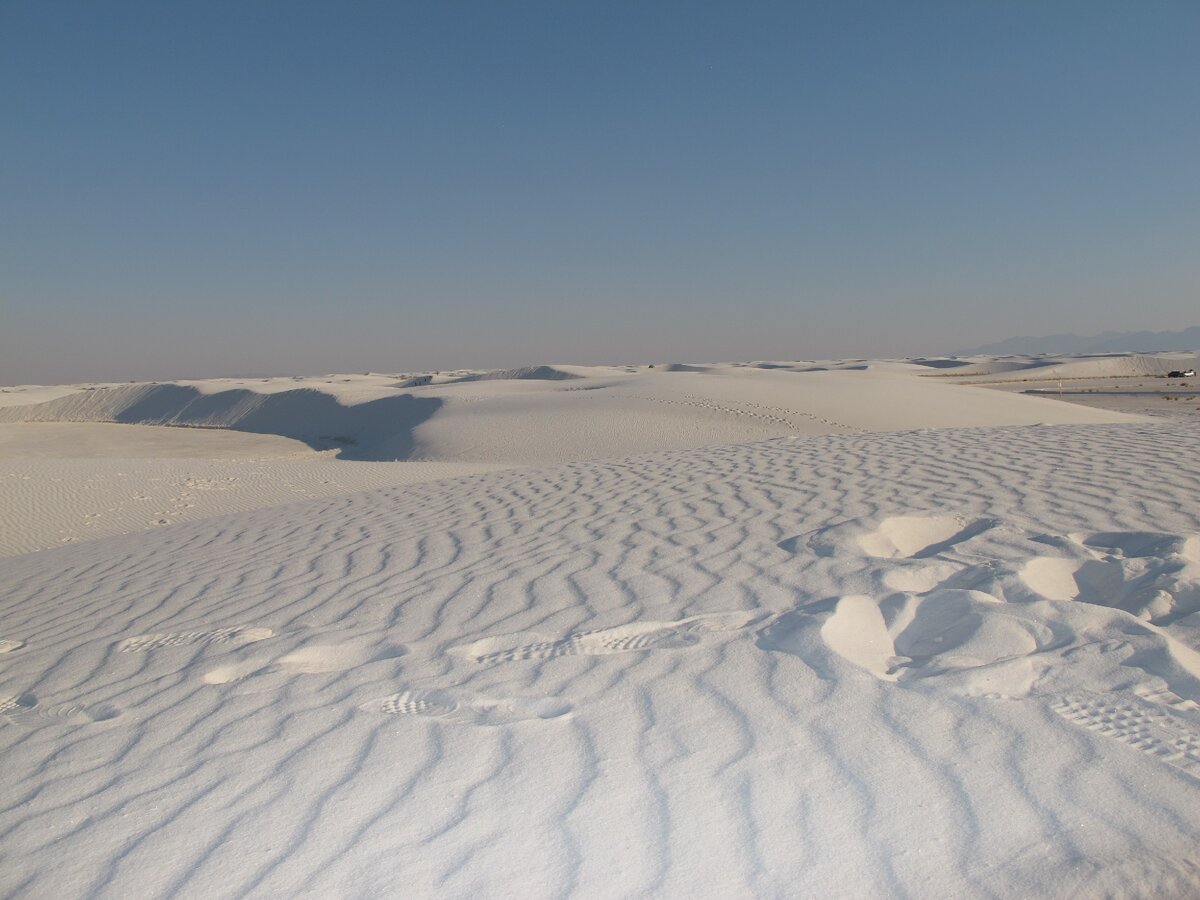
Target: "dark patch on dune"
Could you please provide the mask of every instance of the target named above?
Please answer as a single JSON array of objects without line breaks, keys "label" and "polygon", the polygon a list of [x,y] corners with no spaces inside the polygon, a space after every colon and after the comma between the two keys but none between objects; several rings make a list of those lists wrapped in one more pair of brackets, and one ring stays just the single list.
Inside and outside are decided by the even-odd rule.
[{"label": "dark patch on dune", "polygon": [[500,370],[465,376],[457,380],[463,382],[494,380],[566,380],[578,378],[579,376],[545,365],[504,370]]},{"label": "dark patch on dune", "polygon": [[970,365],[969,361],[956,359],[936,358],[920,358],[910,360],[915,364],[937,369],[944,369],[960,367],[966,365]]},{"label": "dark patch on dune", "polygon": [[433,376],[428,374],[411,377],[395,384],[394,386],[402,389],[429,386],[432,382]]}]

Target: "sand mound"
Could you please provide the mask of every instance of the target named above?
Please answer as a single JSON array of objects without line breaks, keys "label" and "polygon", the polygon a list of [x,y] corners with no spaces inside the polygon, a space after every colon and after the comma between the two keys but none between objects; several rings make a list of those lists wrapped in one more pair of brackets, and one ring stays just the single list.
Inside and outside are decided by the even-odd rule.
[{"label": "sand mound", "polygon": [[894,557],[910,557],[922,553],[928,553],[930,549],[942,545],[962,530],[962,523],[954,517],[934,516],[904,516],[889,518],[880,523],[878,528],[859,537],[859,545],[868,555],[885,558]]},{"label": "sand mound", "polygon": [[1035,556],[1020,569],[1020,577],[1031,590],[1050,599],[1080,601],[1123,610],[1143,620],[1163,626],[1200,611],[1200,535],[1165,534],[1154,532],[1108,532],[1096,534],[1078,534],[1053,544],[1070,552],[1061,556]]}]

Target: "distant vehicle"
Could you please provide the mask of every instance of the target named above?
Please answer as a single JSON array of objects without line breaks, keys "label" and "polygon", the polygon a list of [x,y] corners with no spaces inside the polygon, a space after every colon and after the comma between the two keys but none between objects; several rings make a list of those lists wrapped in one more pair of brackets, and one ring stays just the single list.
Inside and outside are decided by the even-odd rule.
[{"label": "distant vehicle", "polygon": [[1189,369],[1187,370],[1178,370],[1172,371],[1167,374],[1167,378],[1182,378],[1195,377],[1196,373],[1194,369]]}]

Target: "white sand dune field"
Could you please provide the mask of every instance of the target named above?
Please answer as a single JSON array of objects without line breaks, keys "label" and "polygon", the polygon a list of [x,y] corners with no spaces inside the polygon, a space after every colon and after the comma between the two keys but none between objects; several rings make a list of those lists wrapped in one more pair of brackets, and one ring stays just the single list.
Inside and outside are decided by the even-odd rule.
[{"label": "white sand dune field", "polygon": [[1200,891],[1200,430],[1192,421],[1134,416],[918,375],[956,371],[933,360],[591,368],[554,365],[499,373],[459,372],[10,390],[0,410],[0,748],[0,896],[51,897],[1195,897]]}]

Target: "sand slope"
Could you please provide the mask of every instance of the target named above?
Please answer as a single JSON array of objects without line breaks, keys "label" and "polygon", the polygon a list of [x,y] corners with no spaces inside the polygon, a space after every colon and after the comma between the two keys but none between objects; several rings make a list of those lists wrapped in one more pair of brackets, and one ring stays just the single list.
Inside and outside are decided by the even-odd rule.
[{"label": "sand slope", "polygon": [[264,509],[7,560],[0,574],[0,733],[6,784],[0,803],[0,877],[7,894],[37,896],[687,896],[976,897],[1194,896],[1200,880],[1200,631],[1200,459],[1163,449],[1196,445],[1195,427],[1138,423],[803,436],[477,475]]},{"label": "sand slope", "polygon": [[135,425],[51,422],[43,423],[0,424],[0,558],[120,534],[169,527],[179,523],[314,498],[495,470],[501,466],[476,462],[436,461],[385,463],[334,460],[333,451],[315,452],[303,443],[275,435],[261,435],[222,429],[175,428]]}]

